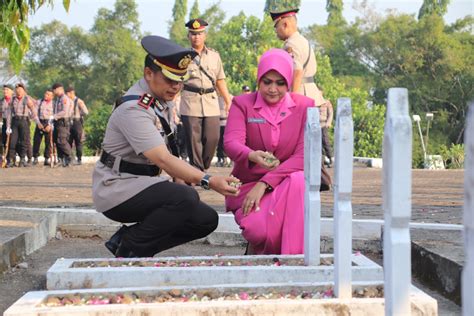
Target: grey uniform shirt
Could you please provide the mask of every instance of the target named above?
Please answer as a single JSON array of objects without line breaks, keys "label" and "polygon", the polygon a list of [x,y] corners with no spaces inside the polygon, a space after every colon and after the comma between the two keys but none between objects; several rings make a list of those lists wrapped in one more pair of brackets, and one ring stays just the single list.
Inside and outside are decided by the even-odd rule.
[{"label": "grey uniform shirt", "polygon": [[[151,185],[168,180],[167,178],[159,176],[155,177],[137,175],[119,172],[119,165],[121,160],[141,164],[153,164],[142,153],[166,143],[159,129],[159,120],[152,107],[146,108],[138,104],[136,100],[125,102],[113,111],[108,122],[102,148],[108,153],[116,157],[114,168],[108,168],[99,161],[96,164],[93,174],[93,202],[98,212],[104,212],[128,200]],[[140,95],[151,92],[146,81],[142,78],[127,91],[125,95]],[[170,109],[165,111],[165,117],[169,117]]]}]

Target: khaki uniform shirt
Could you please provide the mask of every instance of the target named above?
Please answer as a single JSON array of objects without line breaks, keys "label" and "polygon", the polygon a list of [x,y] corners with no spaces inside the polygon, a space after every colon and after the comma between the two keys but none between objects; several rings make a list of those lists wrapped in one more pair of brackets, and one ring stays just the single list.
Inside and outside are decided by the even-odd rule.
[{"label": "khaki uniform shirt", "polygon": [[[188,69],[190,75],[189,80],[185,81],[185,85],[206,89],[213,88],[211,80],[200,70],[199,65],[213,78],[214,82],[221,79],[225,79],[225,76],[222,62],[219,53],[212,49],[205,47],[200,55],[196,56],[193,60]],[[199,117],[220,116],[220,112],[217,94],[215,91],[211,93],[201,95],[198,93],[187,91],[183,89],[181,93],[180,115]]]},{"label": "khaki uniform shirt", "polygon": [[[306,78],[314,78],[317,68],[315,54],[307,39],[298,32],[294,32],[284,43],[283,49],[287,51],[293,58],[295,70],[303,70],[303,80]],[[315,104],[318,106],[326,102],[325,101],[321,92],[314,82],[310,83],[305,83],[303,82],[300,88],[300,93],[315,100]]]},{"label": "khaki uniform shirt", "polygon": [[[30,96],[26,95],[19,99],[14,95],[12,103],[7,113],[7,128],[11,128],[12,118],[17,117],[27,117],[37,122],[37,117],[34,110],[35,104],[34,100]],[[29,109],[33,109],[33,111]]]},{"label": "khaki uniform shirt", "polygon": [[71,117],[75,119],[79,119],[89,114],[89,112],[83,100],[77,97],[72,101],[73,106],[72,110],[72,114]]},{"label": "khaki uniform shirt", "polygon": [[[102,212],[109,210],[128,200],[151,185],[168,180],[167,178],[159,176],[155,177],[137,175],[119,172],[120,160],[141,164],[153,164],[142,153],[166,143],[159,129],[159,119],[151,106],[147,109],[139,105],[137,100],[126,101],[113,111],[108,122],[102,148],[108,153],[116,157],[115,163],[112,169],[98,161],[93,172],[93,201],[97,211]],[[143,78],[127,91],[125,95],[141,95],[145,93],[152,94],[145,80]],[[168,119],[172,108],[168,108],[163,115]],[[172,107],[172,103],[166,103],[167,106]]]},{"label": "khaki uniform shirt", "polygon": [[13,101],[13,97],[12,96],[8,102],[5,98],[2,98],[0,101],[0,118],[2,118],[6,120],[9,114],[12,101]]}]

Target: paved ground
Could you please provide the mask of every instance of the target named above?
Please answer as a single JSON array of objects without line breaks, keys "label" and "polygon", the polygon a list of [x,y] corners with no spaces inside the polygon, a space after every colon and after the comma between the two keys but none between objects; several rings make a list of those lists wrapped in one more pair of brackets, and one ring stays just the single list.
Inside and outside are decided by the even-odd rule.
[{"label": "paved ground", "polygon": [[[53,169],[44,167],[0,169],[0,205],[71,206],[77,206],[92,207],[91,190],[91,176],[93,164],[66,168],[59,167]],[[462,224],[463,189],[463,170],[455,170],[433,171],[427,170],[413,170],[413,188],[412,201],[413,205],[412,220],[422,222]],[[381,169],[355,168],[353,178],[353,204],[354,218],[383,218],[382,203],[382,173]],[[205,191],[198,189],[203,200],[221,210],[224,203],[224,198],[218,194],[211,191]],[[332,216],[332,206],[333,200],[332,193],[326,191],[322,194],[323,210],[323,216]],[[219,168],[211,167],[210,174],[230,174],[231,168]]]}]

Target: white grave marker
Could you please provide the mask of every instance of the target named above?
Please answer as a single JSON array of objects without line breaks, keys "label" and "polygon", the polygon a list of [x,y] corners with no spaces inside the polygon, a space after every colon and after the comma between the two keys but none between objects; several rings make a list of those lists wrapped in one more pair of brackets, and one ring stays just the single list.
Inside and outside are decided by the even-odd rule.
[{"label": "white grave marker", "polygon": [[385,225],[384,226],[383,246],[384,252],[383,258],[384,262],[385,298],[385,315],[410,315],[411,262],[411,247],[409,225],[411,214],[411,178],[412,156],[412,129],[411,120],[408,113],[408,91],[404,88],[391,88],[388,92],[388,100],[383,143],[383,204]]},{"label": "white grave marker", "polygon": [[465,132],[465,165],[464,163],[465,173],[464,218],[464,234],[465,262],[462,277],[462,310],[464,316],[474,315],[474,102],[471,102],[469,109],[467,120],[467,124]]},{"label": "white grave marker", "polygon": [[352,185],[353,163],[353,126],[351,104],[350,98],[339,98],[337,106],[337,119],[335,129],[335,164],[334,197],[334,260],[335,272],[335,295],[339,298],[352,298],[351,274],[352,236],[352,210],[351,199]]},{"label": "white grave marker", "polygon": [[304,239],[305,237],[304,252],[305,264],[312,266],[320,264],[320,229],[321,207],[320,195],[321,173],[321,157],[322,153],[321,136],[321,129],[319,119],[319,109],[314,107],[307,110],[307,120],[305,128],[304,151],[305,194],[305,216]]}]

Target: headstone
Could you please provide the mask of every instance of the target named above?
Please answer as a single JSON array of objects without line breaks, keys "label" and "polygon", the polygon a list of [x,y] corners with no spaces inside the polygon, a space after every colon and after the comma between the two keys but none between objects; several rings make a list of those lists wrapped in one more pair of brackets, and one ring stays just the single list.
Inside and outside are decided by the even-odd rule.
[{"label": "headstone", "polygon": [[411,214],[411,178],[412,156],[412,128],[408,108],[408,91],[404,88],[391,88],[388,92],[388,99],[383,146],[383,198],[384,220],[385,220],[383,242],[384,255],[385,315],[410,315],[411,262],[411,249],[409,225]]},{"label": "headstone", "polygon": [[339,98],[337,106],[337,118],[335,132],[335,161],[334,194],[334,251],[335,295],[339,298],[352,298],[351,273],[352,233],[352,207],[351,202],[352,184],[353,162],[353,126],[351,106],[351,100],[348,98]]},{"label": "headstone", "polygon": [[320,194],[321,174],[322,142],[321,129],[319,119],[319,108],[312,107],[307,109],[307,120],[305,128],[304,151],[305,194],[305,219],[304,236],[305,240],[304,247],[304,252],[305,264],[313,266],[320,264],[320,227],[321,207]]},{"label": "headstone", "polygon": [[462,308],[464,316],[474,315],[474,229],[474,102],[470,103],[465,133],[465,179],[464,216],[464,234],[465,262],[462,277]]}]

